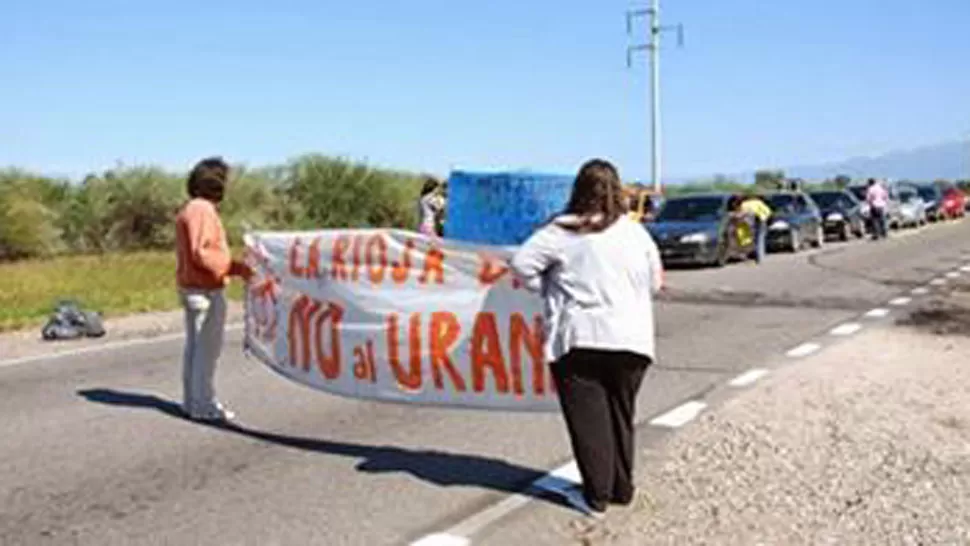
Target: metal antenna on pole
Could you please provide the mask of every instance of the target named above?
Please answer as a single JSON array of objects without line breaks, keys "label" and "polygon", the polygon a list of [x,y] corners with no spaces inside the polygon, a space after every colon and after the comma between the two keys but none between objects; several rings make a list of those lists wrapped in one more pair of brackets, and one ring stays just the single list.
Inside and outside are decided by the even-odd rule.
[{"label": "metal antenna on pole", "polygon": [[651,102],[652,106],[651,127],[651,137],[652,143],[651,156],[652,160],[651,169],[651,175],[654,192],[661,192],[662,163],[661,142],[660,74],[660,59],[661,33],[665,31],[676,31],[678,35],[678,47],[684,47],[684,34],[683,25],[665,27],[660,25],[660,15],[659,0],[653,0],[650,8],[631,10],[627,12],[627,34],[632,35],[634,30],[633,25],[633,19],[649,15],[650,43],[644,44],[630,45],[627,50],[627,68],[633,67],[633,53],[641,51],[649,51],[651,60]]}]

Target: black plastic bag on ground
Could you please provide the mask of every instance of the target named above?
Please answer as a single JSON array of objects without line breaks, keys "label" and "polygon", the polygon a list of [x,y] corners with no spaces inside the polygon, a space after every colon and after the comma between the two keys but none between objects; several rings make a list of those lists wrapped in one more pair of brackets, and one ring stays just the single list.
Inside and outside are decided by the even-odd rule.
[{"label": "black plastic bag on ground", "polygon": [[101,317],[99,313],[82,310],[76,302],[65,301],[58,303],[53,314],[42,330],[42,335],[44,339],[49,341],[78,339],[84,337],[98,338],[106,334]]}]

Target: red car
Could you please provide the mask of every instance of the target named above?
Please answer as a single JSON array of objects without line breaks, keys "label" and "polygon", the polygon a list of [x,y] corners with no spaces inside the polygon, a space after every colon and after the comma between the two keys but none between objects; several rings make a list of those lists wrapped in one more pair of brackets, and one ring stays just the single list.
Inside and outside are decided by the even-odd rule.
[{"label": "red car", "polygon": [[967,198],[966,194],[960,189],[952,186],[944,191],[940,209],[943,215],[947,218],[962,218],[966,215]]}]

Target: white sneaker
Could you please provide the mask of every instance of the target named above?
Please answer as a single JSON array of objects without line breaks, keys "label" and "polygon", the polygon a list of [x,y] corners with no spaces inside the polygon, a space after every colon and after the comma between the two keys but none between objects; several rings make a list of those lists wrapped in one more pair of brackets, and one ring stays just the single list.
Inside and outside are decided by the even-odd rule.
[{"label": "white sneaker", "polygon": [[236,414],[217,401],[213,406],[206,410],[198,412],[188,412],[190,419],[197,421],[210,422],[229,422],[235,420]]}]

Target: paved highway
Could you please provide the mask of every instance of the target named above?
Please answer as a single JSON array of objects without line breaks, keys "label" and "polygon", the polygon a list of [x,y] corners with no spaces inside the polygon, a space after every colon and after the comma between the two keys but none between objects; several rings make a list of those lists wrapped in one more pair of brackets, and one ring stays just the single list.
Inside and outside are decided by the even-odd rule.
[{"label": "paved highway", "polygon": [[[216,377],[219,393],[239,414],[239,425],[229,428],[198,425],[178,418],[181,342],[177,340],[0,367],[0,544],[288,544],[363,545],[408,544],[462,521],[503,499],[570,458],[565,431],[558,415],[527,415],[403,407],[335,398],[292,384],[241,355],[238,331],[230,336],[228,352]],[[741,264],[718,270],[671,271],[671,293],[658,307],[660,363],[651,370],[639,399],[639,418],[644,421],[755,366],[777,360],[791,347],[954,268],[970,249],[970,223],[939,225],[878,243],[830,244],[820,251],[794,255],[772,255],[764,266]],[[577,515],[540,497],[509,516],[476,530],[472,544],[540,544],[545,540],[539,528]],[[643,425],[640,436],[650,436],[650,425]]]}]

